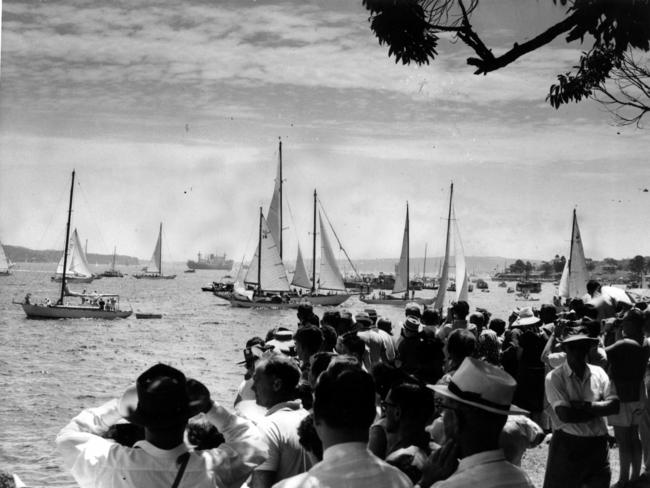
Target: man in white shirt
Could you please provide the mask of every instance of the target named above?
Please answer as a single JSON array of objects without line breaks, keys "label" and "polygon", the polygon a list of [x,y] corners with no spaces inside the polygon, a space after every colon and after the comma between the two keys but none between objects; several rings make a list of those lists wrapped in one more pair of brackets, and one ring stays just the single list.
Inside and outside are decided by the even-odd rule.
[{"label": "man in white shirt", "polygon": [[[65,465],[82,488],[111,488],[117,486],[139,488],[172,486],[176,479],[182,479],[184,486],[207,488],[240,486],[255,466],[264,460],[264,446],[258,429],[250,422],[230,413],[211,399],[208,389],[197,380],[186,379],[182,372],[163,364],[157,364],[140,375],[135,386],[128,388],[119,401],[115,399],[99,407],[84,410],[58,433],[56,443]],[[203,451],[191,451],[182,439],[188,419],[201,412],[224,436],[225,442],[216,448]],[[144,427],[145,439],[135,443],[132,449],[102,437],[110,427],[123,419]]]},{"label": "man in white shirt", "polygon": [[441,398],[442,418],[447,441],[425,464],[419,487],[450,488],[470,487],[493,488],[534,488],[533,484],[524,471],[507,461],[500,445],[500,436],[509,414],[527,413],[511,404],[516,387],[515,379],[500,368],[484,361],[468,357],[464,360],[447,385],[429,385]]},{"label": "man in white shirt", "polygon": [[368,433],[375,416],[375,391],[372,377],[366,372],[349,362],[345,363],[335,358],[326,371],[320,375],[315,391],[314,414],[314,424],[324,449],[323,460],[314,466],[307,472],[285,480],[277,484],[273,488],[295,488],[299,487],[320,488],[406,488],[412,486],[411,481],[404,473],[375,456],[367,449]]},{"label": "man in white shirt", "polygon": [[268,409],[265,417],[258,424],[268,448],[268,459],[254,469],[251,484],[251,488],[267,488],[279,481],[306,471],[313,465],[311,459],[299,442],[298,429],[301,422],[308,414],[297,397],[297,389],[301,374],[299,367],[294,359],[282,354],[275,353],[260,359],[255,370],[253,388],[259,405]]}]

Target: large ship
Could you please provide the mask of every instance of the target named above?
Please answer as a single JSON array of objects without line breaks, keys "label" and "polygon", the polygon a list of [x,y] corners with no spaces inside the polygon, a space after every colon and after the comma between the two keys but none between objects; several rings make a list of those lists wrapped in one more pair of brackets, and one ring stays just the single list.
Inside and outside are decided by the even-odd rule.
[{"label": "large ship", "polygon": [[199,269],[222,270],[231,270],[233,266],[233,260],[227,259],[225,253],[223,256],[219,256],[212,254],[206,257],[202,257],[201,253],[198,253],[197,261],[189,260],[187,262],[187,267],[191,269]]}]

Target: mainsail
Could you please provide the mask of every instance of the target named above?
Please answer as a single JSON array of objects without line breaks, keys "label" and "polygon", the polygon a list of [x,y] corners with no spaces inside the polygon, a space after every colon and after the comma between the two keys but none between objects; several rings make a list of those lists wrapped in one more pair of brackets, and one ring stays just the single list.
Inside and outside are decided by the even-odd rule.
[{"label": "mainsail", "polygon": [[456,301],[468,301],[468,285],[469,281],[467,271],[463,247],[458,226],[458,222],[455,216],[455,209],[452,209],[454,222],[455,236],[454,255],[455,253],[455,273],[456,295]]},{"label": "mainsail", "polygon": [[449,277],[450,236],[451,230],[453,191],[453,182],[451,185],[446,235],[444,260],[442,264],[442,268],[440,274],[438,293],[436,297],[434,308],[438,310],[442,309],[445,305],[446,290],[448,285]]},{"label": "mainsail", "polygon": [[407,292],[408,288],[409,244],[409,219],[408,204],[407,206],[406,217],[400,260],[397,267],[394,286],[392,292],[394,294]]},{"label": "mainsail", "polygon": [[567,298],[581,298],[587,293],[586,286],[588,279],[588,274],[584,252],[575,209],[574,208],[573,217],[571,244],[569,258],[566,260],[559,286],[558,293],[560,297]]},{"label": "mainsail", "polygon": [[322,217],[319,211],[319,216],[321,240],[321,260],[319,280],[319,288],[330,290],[345,290],[344,280],[331,246]]},{"label": "mainsail", "polygon": [[267,215],[267,219],[268,227],[276,243],[280,246],[279,251],[280,258],[282,255],[282,173],[282,143],[280,140],[279,145],[279,156],[274,189],[272,198]]},{"label": "mainsail", "polygon": [[[67,253],[67,262],[66,275],[78,277],[92,277],[93,275],[89,268],[87,260],[82,248],[76,228],[69,243]],[[58,264],[56,272],[59,276],[63,274],[64,260],[65,256],[62,256]]]},{"label": "mainsail", "polygon": [[312,283],[305,266],[304,261],[302,255],[300,246],[298,244],[298,251],[295,270],[292,280],[291,285],[294,286],[308,289],[312,287]]},{"label": "mainsail", "polygon": [[0,244],[0,274],[5,274],[9,273],[9,269],[11,268],[11,263],[7,257],[5,253],[1,243]]},{"label": "mainsail", "polygon": [[161,257],[162,243],[162,222],[160,225],[159,235],[150,261],[146,268],[148,273],[162,273],[162,261]]},{"label": "mainsail", "polygon": [[257,285],[260,291],[290,291],[289,283],[285,267],[280,256],[278,246],[265,218],[260,215],[261,234],[261,238],[244,280],[245,284],[252,284]]}]

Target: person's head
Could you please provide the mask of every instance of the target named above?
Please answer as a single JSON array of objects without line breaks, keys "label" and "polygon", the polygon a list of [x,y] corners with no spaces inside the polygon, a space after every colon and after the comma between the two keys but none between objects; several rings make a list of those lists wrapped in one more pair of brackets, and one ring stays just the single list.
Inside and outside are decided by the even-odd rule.
[{"label": "person's head", "polygon": [[329,310],[324,312],[321,321],[321,327],[330,326],[336,329],[339,323],[341,316],[339,310]]},{"label": "person's head", "polygon": [[323,454],[323,447],[314,425],[314,413],[310,413],[303,418],[298,427],[297,431],[300,445],[306,450],[309,455],[313,457],[314,462],[318,462],[322,460]]},{"label": "person's head", "polygon": [[513,327],[519,327],[525,329],[532,327],[537,326],[541,321],[532,308],[533,307],[524,307],[519,310],[517,319],[510,325]]},{"label": "person's head", "polygon": [[512,405],[512,401],[517,385],[515,379],[499,367],[474,358],[466,358],[452,377],[448,385],[433,385],[429,386],[439,396],[445,435],[459,443],[462,457],[480,452],[498,448],[500,434],[509,414],[528,413]]},{"label": "person's head", "polygon": [[333,358],[336,357],[336,353],[332,352],[317,352],[312,358],[310,366],[309,375],[309,382],[313,389],[314,388],[321,373],[326,370]]},{"label": "person's head", "polygon": [[557,319],[557,311],[554,305],[550,304],[543,304],[540,309],[539,314],[542,324],[549,324],[554,323]]},{"label": "person's head", "polygon": [[577,298],[573,298],[569,303],[569,309],[575,312],[577,317],[578,318],[582,318],[584,315],[584,301],[581,299]]},{"label": "person's head", "polygon": [[355,322],[358,329],[366,329],[370,328],[373,324],[372,320],[367,312],[358,312],[355,316]]},{"label": "person's head", "polygon": [[414,430],[423,430],[434,411],[434,396],[431,390],[420,384],[406,383],[402,383],[392,387],[382,404],[386,415],[386,430],[391,433],[396,432],[401,429],[408,428]]},{"label": "person's head", "polygon": [[624,337],[636,340],[636,341],[641,342],[643,338],[644,334],[645,319],[644,312],[636,308],[632,308],[626,312],[622,319],[622,332]]},{"label": "person's head", "polygon": [[471,332],[465,329],[456,329],[449,335],[446,347],[446,352],[449,359],[454,365],[460,365],[465,358],[468,357],[473,356],[476,350],[477,344],[476,336]]},{"label": "person's head", "polygon": [[216,448],[222,444],[225,440],[223,435],[219,431],[211,422],[204,418],[190,420],[187,427],[187,440],[197,450],[204,450]]},{"label": "person's head", "polygon": [[337,342],[336,350],[339,354],[355,356],[359,361],[363,361],[363,357],[365,353],[365,344],[363,340],[359,338],[356,332],[352,331],[353,332],[348,332],[338,337]]},{"label": "person's head", "polygon": [[425,308],[423,312],[421,317],[421,321],[422,325],[427,326],[435,326],[440,325],[440,316],[437,310],[429,308]]},{"label": "person's head", "polygon": [[244,356],[244,360],[242,364],[246,367],[248,374],[252,375],[256,363],[262,356],[264,352],[264,347],[265,341],[260,337],[256,336],[246,341],[246,346],[243,352]]},{"label": "person's head", "polygon": [[457,320],[465,320],[469,312],[469,304],[465,301],[461,300],[453,304],[452,309],[453,318]]},{"label": "person's head", "polygon": [[371,320],[373,325],[375,325],[377,321],[378,317],[378,315],[375,309],[368,308],[363,310],[367,313]]},{"label": "person's head", "polygon": [[315,398],[313,407],[314,417],[314,424],[325,449],[336,444],[346,442],[360,442],[367,443],[369,429],[374,420],[376,414],[375,403],[375,390],[372,376],[358,367],[335,360],[330,365],[320,376],[315,389]]},{"label": "person's head", "polygon": [[321,345],[321,351],[330,352],[334,351],[335,349],[338,335],[337,334],[335,328],[329,325],[321,325],[321,330],[323,337],[323,341]]},{"label": "person's head", "polygon": [[296,390],[301,374],[295,360],[283,354],[273,353],[261,359],[256,366],[253,378],[253,384],[252,388],[255,393],[257,403],[261,406],[268,408],[282,402],[294,399],[296,396]]},{"label": "person's head", "polygon": [[413,316],[407,316],[403,324],[402,335],[407,338],[413,338],[418,337],[419,332],[420,328],[420,321],[417,317]]},{"label": "person's head", "polygon": [[305,325],[297,330],[294,335],[294,340],[296,348],[296,353],[299,359],[305,364],[307,363],[312,355],[319,351],[323,342],[323,333],[319,327],[312,325]]},{"label": "person's head", "polygon": [[489,328],[490,329],[496,332],[497,336],[501,336],[504,334],[506,325],[504,320],[499,318],[494,318],[490,321]]},{"label": "person's head", "polygon": [[566,333],[561,343],[562,348],[566,353],[567,361],[570,366],[584,366],[587,362],[587,355],[591,349],[598,344],[598,339],[591,336],[587,327],[581,325],[577,325],[565,331]]},{"label": "person's head", "polygon": [[405,316],[407,317],[411,316],[415,317],[419,320],[421,317],[422,313],[422,309],[420,305],[416,302],[410,302],[406,304],[405,309]]},{"label": "person's head", "polygon": [[487,329],[482,331],[478,338],[476,356],[492,364],[500,365],[500,346],[497,333],[491,329]]},{"label": "person's head", "polygon": [[273,330],[272,338],[267,340],[265,344],[265,349],[291,356],[295,356],[295,343],[293,339],[293,334],[287,327],[278,327]]},{"label": "person's head", "polygon": [[380,362],[373,366],[371,373],[375,384],[376,391],[380,399],[384,400],[392,387],[406,382],[417,383],[416,379],[406,373],[401,369],[388,363]]},{"label": "person's head", "polygon": [[600,292],[601,288],[601,286],[599,282],[595,280],[589,280],[586,285],[587,293],[593,297],[594,293],[599,292]]},{"label": "person's head", "polygon": [[469,315],[469,317],[468,321],[470,324],[474,324],[479,331],[483,329],[484,325],[484,315],[480,312],[474,312]]},{"label": "person's head", "polygon": [[304,301],[299,304],[297,311],[297,315],[298,319],[302,324],[306,324],[308,319],[313,315],[313,306],[310,302]]},{"label": "person's head", "polygon": [[355,329],[353,316],[352,316],[351,312],[343,310],[340,314],[340,319],[338,325],[336,329],[338,335],[340,336],[345,333],[352,331]]},{"label": "person's head", "polygon": [[390,319],[384,317],[380,317],[377,322],[377,328],[391,335],[392,335],[392,323]]}]

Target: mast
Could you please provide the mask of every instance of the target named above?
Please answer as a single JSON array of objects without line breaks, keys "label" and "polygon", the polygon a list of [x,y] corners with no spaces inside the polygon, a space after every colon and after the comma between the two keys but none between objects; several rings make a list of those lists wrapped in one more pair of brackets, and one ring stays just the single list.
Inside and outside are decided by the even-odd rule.
[{"label": "mast", "polygon": [[423,266],[423,270],[422,277],[423,281],[424,281],[426,273],[426,265],[427,253],[427,249],[428,243],[425,243],[424,261]]},{"label": "mast", "polygon": [[316,233],[317,217],[316,213],[317,209],[317,192],[315,188],[314,192],[313,227],[313,242],[312,265],[312,285],[311,290],[314,294],[316,290]]},{"label": "mast", "polygon": [[72,178],[70,194],[68,216],[66,230],[66,235],[64,251],[64,258],[60,297],[58,302],[63,306],[63,303],[66,285],[66,273],[68,252],[71,217],[73,198],[73,194],[75,175],[75,169],[72,173]]},{"label": "mast", "polygon": [[406,298],[409,299],[410,283],[409,272],[410,250],[410,242],[409,219],[409,209],[407,201],[406,222],[406,238],[407,242],[406,265]]},{"label": "mast", "polygon": [[261,295],[261,263],[262,241],[262,224],[263,214],[262,207],[260,207],[260,215],[259,230],[258,253],[258,275],[257,279],[258,283],[258,295]]},{"label": "mast", "polygon": [[162,267],[162,222],[160,223],[159,234],[159,238],[160,248],[158,258],[158,265],[159,273],[161,277],[163,276]]},{"label": "mast", "polygon": [[283,208],[282,185],[282,178],[283,180],[282,171],[282,142],[280,138],[279,143],[279,179],[280,177],[279,186],[279,213],[280,217],[279,240],[279,249],[280,257],[282,260],[283,254],[283,240],[282,236],[283,230]]},{"label": "mast", "polygon": [[116,258],[116,246],[114,246],[114,250],[112,264],[112,268],[113,272],[115,270]]}]

